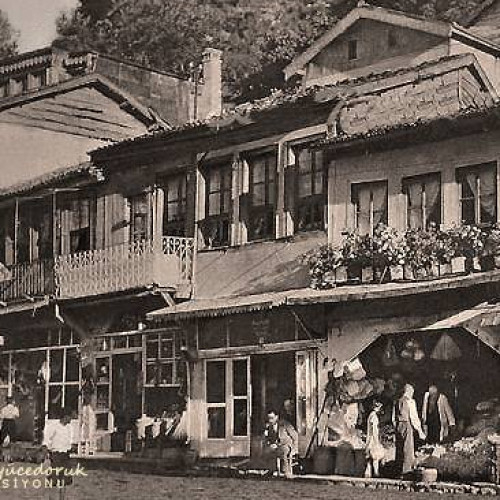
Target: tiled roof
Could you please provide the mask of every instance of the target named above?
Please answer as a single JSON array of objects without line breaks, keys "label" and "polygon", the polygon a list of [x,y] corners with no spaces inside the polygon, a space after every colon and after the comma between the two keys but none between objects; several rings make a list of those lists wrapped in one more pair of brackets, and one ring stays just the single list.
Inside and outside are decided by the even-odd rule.
[{"label": "tiled roof", "polygon": [[455,67],[474,64],[475,58],[468,54],[460,54],[448,56],[425,62],[415,67],[404,67],[376,72],[352,79],[346,79],[336,83],[309,87],[295,86],[276,91],[269,96],[258,100],[242,104],[227,112],[221,117],[212,118],[208,120],[188,124],[167,130],[158,130],[124,140],[118,143],[104,146],[94,151],[93,154],[109,154],[129,147],[149,144],[157,141],[161,142],[199,134],[212,134],[226,127],[243,126],[247,124],[250,119],[257,119],[258,114],[290,106],[297,106],[307,102],[334,102],[340,98],[344,99],[361,93],[366,94],[394,83],[390,79],[408,77],[406,81],[419,80],[427,76],[450,70],[450,66]]},{"label": "tiled roof", "polygon": [[50,185],[52,186],[58,183],[74,178],[87,175],[98,180],[102,180],[102,174],[99,169],[94,166],[91,162],[84,162],[79,164],[68,167],[60,168],[56,170],[33,178],[27,181],[10,186],[6,188],[0,188],[0,198],[4,198],[29,192],[36,189],[40,189]]}]

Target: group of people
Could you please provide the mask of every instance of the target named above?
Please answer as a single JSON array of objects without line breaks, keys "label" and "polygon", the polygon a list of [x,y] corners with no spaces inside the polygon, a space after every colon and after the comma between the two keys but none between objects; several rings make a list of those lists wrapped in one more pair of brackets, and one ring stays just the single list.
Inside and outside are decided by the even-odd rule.
[{"label": "group of people", "polygon": [[[421,440],[431,444],[441,443],[447,439],[455,425],[455,418],[451,407],[446,396],[439,391],[437,385],[431,383],[423,399],[421,415],[419,415],[414,397],[414,388],[409,384],[405,384],[402,396],[396,400],[393,408],[392,419],[395,430],[395,444],[396,450],[395,463],[397,470],[403,477],[413,471],[415,464],[415,432]],[[375,401],[367,421],[367,430],[366,449],[367,465],[366,476],[379,476],[379,463],[384,457],[385,452],[380,440],[379,415],[383,407],[382,403]]]},{"label": "group of people", "polygon": [[[392,421],[395,431],[395,466],[397,473],[404,477],[413,471],[415,464],[415,433],[423,441],[429,444],[436,444],[441,443],[447,439],[455,426],[455,416],[446,396],[440,392],[436,384],[430,384],[424,396],[420,416],[414,396],[414,389],[412,385],[406,384],[401,395],[394,403],[392,414]],[[290,476],[292,472],[293,462],[298,453],[298,434],[289,417],[290,412],[289,405],[284,404],[281,413],[274,409],[269,410],[267,414],[267,420],[264,431],[264,454],[276,460],[276,471],[283,472],[285,476]],[[367,462],[365,474],[368,477],[377,477],[380,473],[380,463],[384,459],[386,451],[381,441],[380,430],[380,415],[383,410],[383,403],[375,399],[372,404],[371,410],[366,421],[366,445],[365,449]]]}]

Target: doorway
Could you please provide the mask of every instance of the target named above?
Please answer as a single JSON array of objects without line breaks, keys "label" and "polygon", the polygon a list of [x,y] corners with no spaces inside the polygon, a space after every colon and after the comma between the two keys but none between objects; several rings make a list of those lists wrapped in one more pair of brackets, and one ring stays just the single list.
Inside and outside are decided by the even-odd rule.
[{"label": "doorway", "polygon": [[141,376],[141,353],[128,353],[126,354],[113,355],[112,362],[112,408],[116,430],[116,437],[113,444],[114,451],[122,451],[125,447],[125,435],[127,431],[133,431],[135,428],[135,423],[142,413]]},{"label": "doorway", "polygon": [[252,457],[259,457],[262,452],[263,441],[262,436],[268,413],[271,409],[278,411],[281,418],[289,421],[297,429],[299,439],[298,446],[300,456],[305,454],[312,438],[314,424],[317,413],[317,354],[315,350],[307,351],[284,352],[265,355],[259,355],[252,357],[252,402],[251,453]]}]

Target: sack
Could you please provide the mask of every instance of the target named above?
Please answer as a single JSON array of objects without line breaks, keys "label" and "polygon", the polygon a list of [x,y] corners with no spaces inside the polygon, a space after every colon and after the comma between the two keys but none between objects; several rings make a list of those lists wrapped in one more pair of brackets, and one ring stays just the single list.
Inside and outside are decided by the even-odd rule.
[{"label": "sack", "polygon": [[389,338],[385,349],[382,358],[382,362],[384,366],[389,367],[396,365],[399,361],[396,349],[394,345],[393,340]]},{"label": "sack", "polygon": [[346,375],[348,379],[355,381],[360,381],[366,377],[366,372],[363,367],[358,357],[346,364],[344,370]]}]

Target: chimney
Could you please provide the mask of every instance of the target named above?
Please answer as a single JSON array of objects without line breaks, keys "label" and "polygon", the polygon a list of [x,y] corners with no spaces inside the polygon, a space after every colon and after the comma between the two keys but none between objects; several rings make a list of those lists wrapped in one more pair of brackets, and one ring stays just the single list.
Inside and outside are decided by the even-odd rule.
[{"label": "chimney", "polygon": [[202,119],[221,115],[222,111],[222,51],[214,48],[206,48],[203,53],[203,77],[202,102],[200,108],[199,118]]}]

